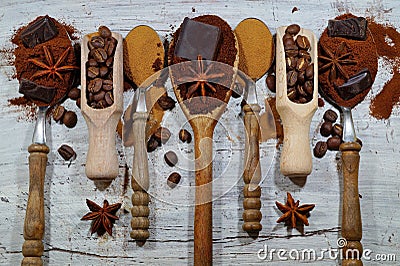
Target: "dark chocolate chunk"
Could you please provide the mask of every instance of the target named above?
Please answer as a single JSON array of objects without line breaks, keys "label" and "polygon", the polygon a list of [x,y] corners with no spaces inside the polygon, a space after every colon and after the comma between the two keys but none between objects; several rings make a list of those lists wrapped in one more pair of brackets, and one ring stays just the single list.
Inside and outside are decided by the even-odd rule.
[{"label": "dark chocolate chunk", "polygon": [[217,49],[220,37],[220,30],[218,27],[203,23],[192,20],[186,17],[183,22],[179,36],[176,45],[174,52],[176,56],[191,60],[197,60],[199,54],[203,60],[214,60],[215,53]]},{"label": "dark chocolate chunk", "polygon": [[52,101],[56,94],[56,89],[52,87],[47,87],[40,85],[36,84],[36,83],[29,80],[25,79],[22,78],[20,82],[19,91],[19,93],[24,94],[24,96],[28,98],[33,100],[37,100],[42,102],[48,104]]},{"label": "dark chocolate chunk", "polygon": [[356,18],[352,18],[341,20],[328,20],[328,37],[341,37],[359,40],[365,40],[367,36],[367,20],[361,16]]},{"label": "dark chocolate chunk", "polygon": [[371,87],[373,82],[371,76],[370,72],[368,69],[364,69],[355,75],[351,77],[342,85],[338,87],[335,86],[335,89],[339,96],[344,100],[349,100],[362,93],[366,90]]},{"label": "dark chocolate chunk", "polygon": [[24,30],[21,33],[21,39],[25,47],[32,48],[37,45],[45,42],[53,38],[58,35],[58,30],[54,22],[50,17],[46,15],[42,18],[31,24]]}]

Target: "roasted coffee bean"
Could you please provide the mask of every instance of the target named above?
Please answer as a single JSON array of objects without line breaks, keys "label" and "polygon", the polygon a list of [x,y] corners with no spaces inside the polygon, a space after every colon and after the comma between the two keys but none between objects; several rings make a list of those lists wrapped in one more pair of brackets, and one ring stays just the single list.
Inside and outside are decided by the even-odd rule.
[{"label": "roasted coffee bean", "polygon": [[297,58],[295,57],[286,57],[286,68],[287,72],[289,70],[293,70],[296,66],[297,62]]},{"label": "roasted coffee bean", "polygon": [[306,81],[303,86],[304,89],[307,94],[308,95],[312,96],[313,94],[313,82],[311,81]]},{"label": "roasted coffee bean", "polygon": [[327,142],[327,146],[329,150],[336,151],[340,150],[339,149],[339,147],[342,142],[341,138],[337,136],[333,136],[333,137],[328,138]]},{"label": "roasted coffee bean", "polygon": [[79,109],[81,108],[81,98],[79,98],[76,100],[76,104]]},{"label": "roasted coffee bean", "polygon": [[305,83],[305,73],[304,71],[302,72],[298,72],[297,79],[297,84],[302,85]]},{"label": "roasted coffee bean", "polygon": [[284,46],[285,54],[288,57],[294,57],[298,56],[298,47],[295,45],[290,45],[285,47]]},{"label": "roasted coffee bean", "polygon": [[296,24],[292,24],[290,25],[286,28],[285,33],[292,34],[290,35],[295,35],[299,33],[300,29],[300,26]]},{"label": "roasted coffee bean", "polygon": [[105,98],[106,103],[110,106],[114,103],[113,94],[111,91],[108,91],[105,95],[104,100]]},{"label": "roasted coffee bean", "polygon": [[176,165],[178,161],[178,158],[174,151],[169,151],[164,155],[164,159],[167,164],[172,167]]},{"label": "roasted coffee bean", "polygon": [[175,172],[172,172],[174,173],[170,174],[167,180],[167,185],[171,188],[175,188],[180,181],[181,179],[181,175],[179,173]]},{"label": "roasted coffee bean", "polygon": [[105,77],[108,73],[108,67],[104,66],[101,66],[99,70],[99,73],[100,77]]},{"label": "roasted coffee bean", "polygon": [[330,110],[328,110],[324,113],[323,118],[326,121],[328,121],[332,123],[335,123],[338,117],[338,116],[335,111],[328,109]]},{"label": "roasted coffee bean", "polygon": [[306,62],[310,62],[311,61],[311,57],[309,53],[310,52],[308,52],[304,50],[299,50],[298,55],[298,56],[306,59],[308,61]]},{"label": "roasted coffee bean", "polygon": [[321,126],[320,130],[320,134],[325,137],[327,137],[331,135],[332,129],[333,127],[331,122],[327,121],[325,121]]},{"label": "roasted coffee bean", "polygon": [[104,63],[107,59],[108,57],[106,51],[102,48],[96,48],[98,49],[94,49],[91,51],[91,55],[96,61],[96,62],[100,63]]},{"label": "roasted coffee bean", "polygon": [[302,85],[296,85],[296,90],[298,95],[304,97],[308,96],[307,95],[307,94],[304,89]]},{"label": "roasted coffee bean", "polygon": [[297,75],[298,75],[296,71],[292,70],[287,73],[287,86],[292,87],[296,85],[297,79]]},{"label": "roasted coffee bean", "polygon": [[112,38],[107,38],[106,42],[105,51],[106,51],[108,56],[112,56],[114,53],[115,49],[117,45],[117,40],[115,38],[111,37]]},{"label": "roasted coffee bean", "polygon": [[103,38],[107,38],[111,37],[112,34],[109,28],[105,26],[100,26],[98,29],[98,31],[101,37]]},{"label": "roasted coffee bean", "polygon": [[327,150],[327,143],[323,141],[318,141],[320,142],[317,142],[313,150],[313,153],[316,158],[321,158],[326,154]]},{"label": "roasted coffee bean", "polygon": [[69,96],[67,97],[73,100],[77,100],[80,97],[81,93],[80,89],[73,87],[75,88],[73,88],[69,91],[67,96]]},{"label": "roasted coffee bean", "polygon": [[172,110],[175,106],[176,102],[172,98],[167,95],[162,95],[157,101],[160,106],[163,110]]},{"label": "roasted coffee bean", "polygon": [[77,123],[77,116],[75,112],[71,111],[66,111],[64,114],[63,121],[64,125],[68,127],[69,128],[74,128]]},{"label": "roasted coffee bean", "polygon": [[286,38],[282,38],[283,44],[285,46],[295,45],[296,44],[294,38],[290,35],[289,34]]},{"label": "roasted coffee bean", "polygon": [[71,147],[68,145],[64,144],[60,146],[57,151],[64,160],[67,161],[71,160],[71,161],[76,159],[76,154],[72,147]]},{"label": "roasted coffee bean", "polygon": [[96,93],[101,90],[103,84],[103,80],[99,78],[94,78],[96,79],[91,80],[88,85],[88,88],[87,88],[89,92]]},{"label": "roasted coffee bean", "polygon": [[285,41],[287,39],[292,39],[293,40],[293,44],[295,44],[295,42],[293,36],[291,34],[285,33],[282,38],[282,41]]},{"label": "roasted coffee bean", "polygon": [[107,102],[103,99],[99,101],[98,100],[97,107],[97,108],[101,109],[104,108],[108,107],[108,106]]},{"label": "roasted coffee bean", "polygon": [[90,41],[91,45],[95,48],[103,48],[105,44],[105,43],[104,39],[100,36],[93,36]]},{"label": "roasted coffee bean", "polygon": [[308,65],[307,61],[303,58],[299,58],[296,63],[296,70],[300,72],[301,72],[305,71]]},{"label": "roasted coffee bean", "polygon": [[97,102],[98,102],[103,99],[104,99],[106,92],[104,90],[100,90],[100,91],[93,95],[93,100]]},{"label": "roasted coffee bean", "polygon": [[168,129],[163,127],[159,127],[153,135],[153,136],[157,141],[163,143],[161,144],[165,144],[169,139],[171,135],[171,133]]},{"label": "roasted coffee bean", "polygon": [[301,104],[307,103],[309,100],[305,97],[300,97],[300,99],[299,97],[297,101],[294,101]]},{"label": "roasted coffee bean", "polygon": [[90,79],[96,78],[99,74],[99,68],[97,67],[89,67],[87,70],[87,74],[88,78],[92,78]]},{"label": "roasted coffee bean", "polygon": [[268,75],[268,77],[266,79],[266,84],[269,90],[274,93],[276,92],[276,79],[275,75]]},{"label": "roasted coffee bean", "polygon": [[342,138],[343,134],[343,129],[342,125],[338,124],[335,124],[332,129],[332,136],[337,136],[341,138]]},{"label": "roasted coffee bean", "polygon": [[110,57],[106,60],[105,64],[106,66],[111,68],[113,65],[114,57]]},{"label": "roasted coffee bean", "polygon": [[98,66],[98,64],[96,60],[92,58],[87,61],[87,66],[90,67]]},{"label": "roasted coffee bean", "polygon": [[147,152],[153,152],[159,145],[159,143],[152,135],[147,143]]},{"label": "roasted coffee bean", "polygon": [[104,80],[103,80],[102,84],[102,88],[106,91],[111,91],[113,88],[113,81],[108,79]]},{"label": "roasted coffee bean", "polygon": [[305,75],[308,80],[312,80],[312,79],[314,76],[314,65],[313,63],[309,65],[308,65],[306,69],[305,70]]},{"label": "roasted coffee bean", "polygon": [[185,129],[181,129],[179,132],[179,139],[183,142],[190,143],[192,140],[192,136],[189,131],[188,131]]},{"label": "roasted coffee bean", "polygon": [[57,122],[62,122],[63,117],[65,112],[65,108],[62,106],[60,105],[54,110],[53,115],[53,119]]},{"label": "roasted coffee bean", "polygon": [[296,43],[299,48],[299,49],[303,50],[307,50],[306,51],[310,49],[310,43],[307,37],[302,35],[298,35],[296,39]]},{"label": "roasted coffee bean", "polygon": [[287,92],[287,96],[289,100],[294,101],[296,99],[297,95],[296,89],[293,87],[289,88],[288,88]]},{"label": "roasted coffee bean", "polygon": [[89,92],[87,96],[88,103],[89,102],[93,102],[93,98],[94,94],[90,92]]}]

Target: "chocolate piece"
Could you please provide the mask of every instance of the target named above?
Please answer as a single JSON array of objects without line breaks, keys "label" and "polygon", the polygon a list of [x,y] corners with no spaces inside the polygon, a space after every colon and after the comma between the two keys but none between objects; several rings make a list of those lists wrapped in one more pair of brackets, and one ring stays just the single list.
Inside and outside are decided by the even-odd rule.
[{"label": "chocolate piece", "polygon": [[25,47],[32,48],[39,44],[43,43],[53,38],[58,35],[58,30],[55,24],[51,18],[46,15],[46,16],[27,26],[27,28],[21,32],[21,39]]},{"label": "chocolate piece", "polygon": [[342,85],[338,87],[335,86],[335,89],[338,94],[342,99],[347,101],[347,100],[351,99],[360,94],[372,86],[372,78],[369,70],[368,69],[364,69],[355,75],[351,77]]},{"label": "chocolate piece", "polygon": [[37,100],[42,102],[48,104],[52,101],[56,94],[56,89],[52,87],[48,87],[36,84],[36,83],[29,80],[25,79],[22,78],[20,82],[19,91],[19,93],[24,94],[25,97],[33,100]]},{"label": "chocolate piece", "polygon": [[361,16],[356,18],[352,18],[341,20],[328,20],[328,37],[341,37],[359,40],[366,40],[367,34],[367,20]]},{"label": "chocolate piece", "polygon": [[220,38],[220,30],[218,27],[203,23],[192,20],[186,17],[182,25],[180,34],[179,35],[174,52],[175,56],[176,56],[191,60],[196,60],[200,54],[203,60],[214,60],[217,48]]}]

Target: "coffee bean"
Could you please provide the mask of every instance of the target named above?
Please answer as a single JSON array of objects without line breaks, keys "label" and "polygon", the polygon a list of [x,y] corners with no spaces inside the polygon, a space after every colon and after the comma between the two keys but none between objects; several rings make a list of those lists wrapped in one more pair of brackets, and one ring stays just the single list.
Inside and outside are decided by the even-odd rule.
[{"label": "coffee bean", "polygon": [[333,127],[331,122],[328,121],[324,122],[321,126],[320,130],[320,134],[325,137],[327,137],[331,135],[332,129]]},{"label": "coffee bean", "polygon": [[167,180],[167,185],[171,188],[175,188],[180,181],[181,179],[181,175],[179,173],[175,172],[171,173]]},{"label": "coffee bean", "polygon": [[172,110],[175,106],[176,102],[170,97],[167,95],[162,95],[157,101],[160,106],[163,110]]},{"label": "coffee bean", "polygon": [[295,45],[290,45],[285,47],[284,46],[285,54],[288,57],[296,57],[298,54],[298,47]]},{"label": "coffee bean", "polygon": [[87,70],[87,74],[88,78],[92,78],[90,79],[96,78],[99,74],[99,68],[97,67],[89,67]]},{"label": "coffee bean", "polygon": [[296,66],[297,62],[297,58],[295,57],[286,57],[286,68],[287,72],[289,70],[293,70]]},{"label": "coffee bean", "polygon": [[102,85],[103,90],[107,91],[111,91],[113,88],[113,81],[109,79],[105,79],[107,80],[103,80]]},{"label": "coffee bean", "polygon": [[147,152],[153,152],[159,145],[159,143],[152,135],[147,143]]},{"label": "coffee bean", "polygon": [[72,147],[71,147],[68,145],[64,144],[60,146],[57,151],[64,160],[67,161],[71,160],[71,161],[76,159],[76,154]]},{"label": "coffee bean", "polygon": [[299,96],[306,97],[307,95],[307,94],[304,90],[303,86],[301,85],[296,85],[296,89],[297,93]]},{"label": "coffee bean", "polygon": [[108,38],[112,36],[112,34],[109,28],[105,26],[100,26],[98,29],[98,31],[101,37],[104,38]]},{"label": "coffee bean", "polygon": [[153,135],[153,136],[157,141],[163,143],[161,144],[165,144],[169,139],[171,135],[171,133],[168,129],[163,127],[159,127]]},{"label": "coffee bean", "polygon": [[288,89],[287,92],[287,96],[289,100],[294,101],[296,99],[297,95],[296,89],[293,87],[292,87]]},{"label": "coffee bean", "polygon": [[306,81],[304,85],[303,84],[304,89],[307,94],[307,95],[312,96],[313,96],[313,90],[314,90],[313,86],[313,82],[311,81]]},{"label": "coffee bean", "polygon": [[301,85],[305,83],[305,73],[304,71],[302,72],[298,72],[297,79],[297,84]]},{"label": "coffee bean", "polygon": [[108,73],[109,70],[108,67],[104,66],[101,66],[99,70],[99,73],[100,77],[105,77]]},{"label": "coffee bean", "polygon": [[289,36],[285,38],[282,38],[283,42],[283,45],[286,46],[294,45],[296,44],[293,37],[291,35],[287,35]]},{"label": "coffee bean", "polygon": [[108,107],[107,102],[103,99],[97,102],[97,107],[98,109],[102,109]]},{"label": "coffee bean", "polygon": [[93,100],[97,102],[98,102],[103,99],[104,99],[106,92],[104,90],[100,90],[100,91],[94,94],[93,96]]},{"label": "coffee bean", "polygon": [[296,24],[292,24],[290,25],[286,28],[285,33],[292,34],[290,35],[295,35],[299,33],[300,29],[300,26]]},{"label": "coffee bean", "polygon": [[107,38],[106,41],[105,50],[108,56],[112,56],[113,55],[117,44],[117,40],[115,38],[111,37],[112,38]]},{"label": "coffee bean", "polygon": [[292,70],[287,73],[287,86],[291,87],[295,86],[295,85],[297,81],[297,74],[298,76],[297,72]]},{"label": "coffee bean", "polygon": [[337,136],[341,138],[342,138],[343,133],[343,129],[342,125],[338,124],[335,124],[332,129],[332,136]]},{"label": "coffee bean", "polygon": [[324,113],[323,118],[326,121],[328,121],[332,123],[335,123],[338,117],[338,116],[335,111],[334,111],[330,109],[328,110]]},{"label": "coffee bean", "polygon": [[308,64],[304,58],[299,58],[297,61],[296,66],[296,70],[300,72],[301,72],[305,71],[308,65]]},{"label": "coffee bean", "polygon": [[298,35],[296,39],[296,43],[299,48],[299,49],[303,50],[307,50],[306,51],[310,49],[310,43],[307,37],[302,35]]},{"label": "coffee bean", "polygon": [[110,91],[106,93],[104,98],[107,104],[110,106],[114,103],[113,95],[111,91]]},{"label": "coffee bean", "polygon": [[88,60],[87,65],[89,67],[99,66],[98,65],[98,63],[92,58]]},{"label": "coffee bean", "polygon": [[102,48],[96,48],[98,49],[94,49],[91,51],[91,55],[96,61],[96,62],[100,63],[104,63],[107,59],[108,57],[106,51]]},{"label": "coffee bean", "polygon": [[316,158],[321,158],[326,154],[327,150],[327,143],[323,141],[318,141],[320,142],[317,142],[313,150],[313,153]]},{"label": "coffee bean", "polygon": [[192,140],[192,136],[189,131],[188,131],[185,129],[181,129],[179,132],[179,139],[183,142],[190,143]]},{"label": "coffee bean", "polygon": [[76,100],[80,97],[81,93],[80,89],[74,87],[74,88],[71,89],[68,93],[68,98],[73,99],[71,100]]},{"label": "coffee bean", "polygon": [[275,75],[268,75],[268,77],[266,79],[266,84],[269,90],[274,93],[276,92],[276,79]]},{"label": "coffee bean", "polygon": [[108,67],[112,67],[113,65],[114,57],[110,57],[106,60],[105,65]]},{"label": "coffee bean", "polygon": [[308,65],[305,71],[305,75],[308,80],[312,80],[312,79],[314,75],[314,65],[313,63],[309,65]]},{"label": "coffee bean", "polygon": [[57,122],[62,122],[62,118],[63,118],[65,112],[65,108],[62,106],[60,105],[54,110],[53,115],[53,119]]},{"label": "coffee bean", "polygon": [[282,38],[283,43],[286,39],[292,39],[293,40],[293,44],[295,44],[295,42],[293,36],[291,34],[285,33]]},{"label": "coffee bean", "polygon": [[164,155],[164,159],[167,164],[171,167],[175,166],[177,164],[178,160],[178,158],[174,151],[169,151]]},{"label": "coffee bean", "polygon": [[308,52],[304,50],[299,50],[298,55],[298,56],[306,59],[308,61],[306,62],[310,62],[311,61],[311,57],[309,53],[310,52]]},{"label": "coffee bean", "polygon": [[327,143],[327,145],[328,149],[334,151],[338,151],[339,149],[339,147],[342,142],[341,138],[337,136],[332,137],[328,138]]},{"label": "coffee bean", "polygon": [[104,39],[100,36],[93,36],[90,40],[91,45],[95,48],[103,48],[105,44],[105,43]]},{"label": "coffee bean", "polygon": [[79,109],[81,108],[81,98],[79,98],[76,100],[76,104]]},{"label": "coffee bean", "polygon": [[68,127],[69,128],[74,128],[77,123],[77,116],[75,112],[71,111],[66,111],[64,114],[63,121],[64,125]]},{"label": "coffee bean", "polygon": [[309,100],[305,97],[300,97],[300,99],[299,97],[297,101],[294,101],[301,104],[307,103]]},{"label": "coffee bean", "polygon": [[101,90],[103,82],[103,80],[99,78],[94,78],[96,79],[91,80],[88,85],[88,88],[87,88],[89,92],[96,93]]}]

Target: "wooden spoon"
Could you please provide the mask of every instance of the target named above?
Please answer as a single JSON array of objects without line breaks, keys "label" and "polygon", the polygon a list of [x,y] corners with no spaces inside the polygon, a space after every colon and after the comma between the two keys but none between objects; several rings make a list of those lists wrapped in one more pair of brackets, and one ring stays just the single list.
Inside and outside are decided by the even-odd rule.
[{"label": "wooden spoon", "polygon": [[89,133],[89,146],[85,169],[87,177],[95,182],[96,186],[102,189],[106,187],[118,176],[119,170],[119,166],[116,147],[116,128],[122,114],[123,108],[123,40],[121,35],[113,32],[112,35],[118,42],[115,50],[113,66],[113,91],[114,103],[109,107],[102,109],[94,109],[87,104],[87,99],[86,95],[87,85],[86,77],[87,73],[86,64],[88,60],[89,51],[88,44],[92,36],[97,36],[99,33],[92,33],[84,36],[82,41],[81,50],[81,108],[82,114],[86,121]]},{"label": "wooden spoon", "polygon": [[[255,90],[255,82],[267,72],[273,62],[274,52],[274,48],[273,37],[267,26],[260,20],[253,18],[249,18],[240,22],[235,29],[235,34],[238,40],[239,48],[239,69],[248,75],[254,82],[254,84],[247,84],[247,97],[246,101],[249,100],[243,108],[244,112],[244,122],[246,130],[245,155],[245,168],[243,174],[243,178],[245,185],[243,189],[244,197],[243,208],[244,206],[243,218],[244,222],[242,229],[250,234],[257,234],[262,228],[261,222],[262,214],[260,210],[261,206],[261,188],[259,184],[261,181],[261,170],[259,162],[260,155],[259,150],[259,140],[260,134],[259,117],[259,113],[261,109],[257,102]],[[252,103],[250,99],[255,99]]]},{"label": "wooden spoon", "polygon": [[[131,211],[132,217],[131,224],[132,230],[130,234],[133,239],[140,241],[145,241],[149,236],[149,220],[148,218],[150,211],[148,206],[149,202],[149,196],[147,192],[149,188],[149,177],[147,156],[145,131],[148,112],[135,112],[133,114],[132,135],[131,133],[134,150],[134,158],[133,163],[131,185],[134,192],[132,196],[132,207]],[[125,56],[124,60],[126,71],[132,80],[139,86],[157,71],[154,65],[156,61],[161,69],[164,63],[164,49],[161,41],[157,33],[150,27],[142,25],[136,27],[129,32],[125,39]],[[165,88],[158,88],[152,87],[151,90],[146,92],[146,98],[147,106],[153,106],[156,100],[165,92]],[[162,116],[157,118],[161,121]]]},{"label": "wooden spoon", "polygon": [[284,142],[280,162],[280,169],[282,174],[289,177],[306,177],[312,172],[312,160],[309,133],[311,120],[317,108],[318,102],[318,74],[317,51],[317,40],[313,32],[302,28],[298,34],[307,37],[310,42],[311,47],[310,56],[314,64],[313,93],[313,97],[310,102],[303,104],[295,103],[288,99],[287,94],[287,81],[286,68],[285,53],[282,40],[286,27],[278,27],[276,37],[276,89],[277,93],[276,106],[278,112],[282,120],[284,132]]}]

